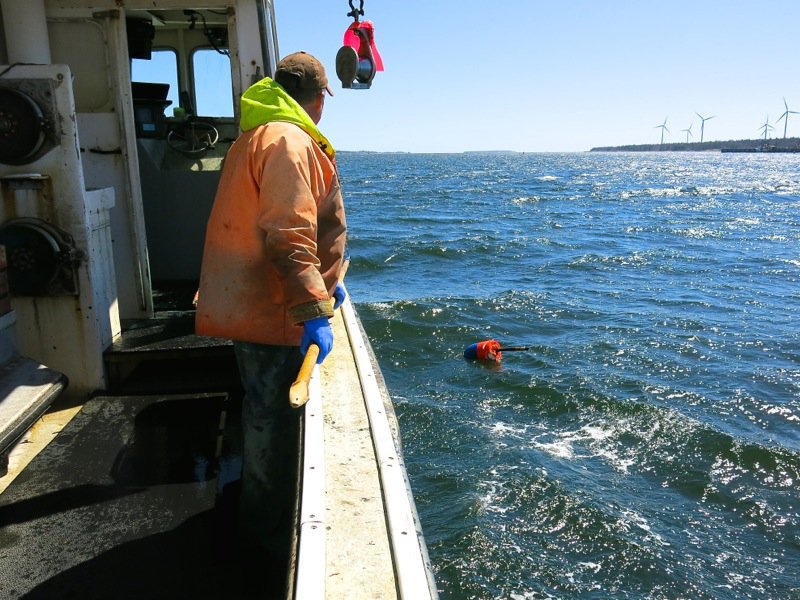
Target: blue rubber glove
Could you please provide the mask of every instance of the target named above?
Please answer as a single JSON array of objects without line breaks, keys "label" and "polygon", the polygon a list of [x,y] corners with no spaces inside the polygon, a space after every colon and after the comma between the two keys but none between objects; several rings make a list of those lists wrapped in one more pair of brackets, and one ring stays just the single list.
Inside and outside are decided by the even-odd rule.
[{"label": "blue rubber glove", "polygon": [[316,363],[320,365],[333,348],[333,333],[327,317],[320,317],[303,322],[304,332],[301,340],[300,351],[304,356],[307,352],[308,348],[311,343],[316,344],[320,350]]},{"label": "blue rubber glove", "polygon": [[333,295],[334,297],[334,304],[333,309],[335,310],[339,308],[346,298],[347,294],[343,284],[337,282]]}]

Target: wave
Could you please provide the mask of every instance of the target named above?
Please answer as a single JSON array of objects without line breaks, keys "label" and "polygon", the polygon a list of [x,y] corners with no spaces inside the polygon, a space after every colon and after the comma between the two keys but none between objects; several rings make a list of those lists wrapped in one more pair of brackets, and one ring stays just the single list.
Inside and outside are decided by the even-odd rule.
[{"label": "wave", "polygon": [[[800,471],[800,417],[798,260],[791,252],[800,240],[796,193],[800,184],[796,160],[773,157],[732,161],[723,155],[368,156],[355,167],[360,187],[347,206],[353,262],[347,281],[397,406],[409,471],[440,587],[451,597],[664,597],[721,598],[797,596],[800,571],[796,493]],[[490,338],[531,347],[528,352],[508,353],[500,365],[464,361],[463,349],[472,342]],[[386,170],[401,176],[386,180]]]}]

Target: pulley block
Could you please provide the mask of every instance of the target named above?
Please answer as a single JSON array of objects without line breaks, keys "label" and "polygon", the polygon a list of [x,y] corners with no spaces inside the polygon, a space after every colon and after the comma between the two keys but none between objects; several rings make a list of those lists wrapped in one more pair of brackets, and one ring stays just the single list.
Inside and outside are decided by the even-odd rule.
[{"label": "pulley block", "polygon": [[360,21],[356,19],[345,32],[342,46],[336,55],[336,71],[343,88],[356,89],[369,89],[377,71],[383,71],[383,63],[374,41],[374,27],[371,21]]}]

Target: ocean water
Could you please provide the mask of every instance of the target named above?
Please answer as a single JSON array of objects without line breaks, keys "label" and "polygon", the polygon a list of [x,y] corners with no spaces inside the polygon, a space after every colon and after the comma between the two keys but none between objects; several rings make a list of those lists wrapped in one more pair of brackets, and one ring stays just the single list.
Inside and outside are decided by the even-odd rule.
[{"label": "ocean water", "polygon": [[[442,598],[685,598],[689,599],[800,598],[800,155],[728,155],[716,153],[568,154],[465,153],[441,155],[341,153],[338,158],[347,203],[351,260],[347,284],[379,359],[399,416],[408,471]],[[490,338],[531,347],[528,352],[506,353],[500,365],[488,366],[462,359],[468,344]]]}]

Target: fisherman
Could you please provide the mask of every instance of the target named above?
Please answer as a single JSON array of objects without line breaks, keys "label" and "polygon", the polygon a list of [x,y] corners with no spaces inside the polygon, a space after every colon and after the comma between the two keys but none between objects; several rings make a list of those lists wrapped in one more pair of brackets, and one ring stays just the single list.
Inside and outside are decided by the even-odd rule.
[{"label": "fisherman", "polygon": [[291,516],[295,497],[299,412],[289,407],[289,391],[310,342],[320,346],[319,364],[333,348],[333,334],[328,320],[333,314],[330,298],[335,298],[335,309],[344,299],[344,289],[339,280],[345,246],[346,228],[344,208],[332,146],[317,127],[323,113],[326,94],[332,95],[323,65],[309,53],[296,52],[279,61],[274,78],[265,78],[251,86],[241,97],[241,136],[233,143],[227,155],[207,228],[196,316],[197,334],[231,339],[245,392],[242,409],[243,449],[242,486],[239,507],[239,539],[276,562],[288,559]]}]

